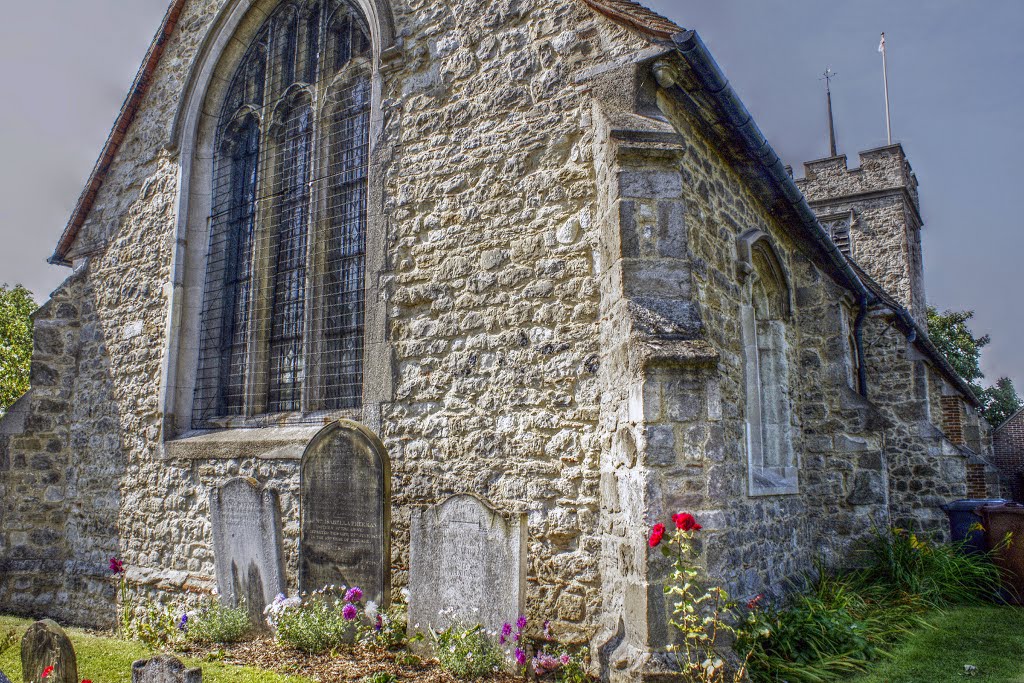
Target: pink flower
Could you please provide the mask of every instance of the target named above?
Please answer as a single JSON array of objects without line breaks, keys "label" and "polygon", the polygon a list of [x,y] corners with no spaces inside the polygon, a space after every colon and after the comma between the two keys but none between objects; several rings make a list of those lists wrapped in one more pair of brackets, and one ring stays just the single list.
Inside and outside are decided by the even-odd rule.
[{"label": "pink flower", "polygon": [[345,597],[345,601],[352,603],[359,602],[363,597],[363,591],[357,587],[353,587],[347,591]]},{"label": "pink flower", "polygon": [[539,676],[555,671],[562,665],[559,659],[549,654],[541,652],[533,660],[533,668],[535,673]]},{"label": "pink flower", "polygon": [[566,654],[562,654],[560,658],[560,661],[562,665],[567,665],[570,663],[571,659],[570,655]]},{"label": "pink flower", "polygon": [[527,625],[527,619],[525,615],[521,615],[518,619],[516,624],[519,631],[523,631]]},{"label": "pink flower", "polygon": [[502,627],[499,642],[503,646],[511,635],[512,631],[512,626],[509,622],[505,622]]},{"label": "pink flower", "polygon": [[350,621],[355,620],[358,614],[358,608],[353,604],[347,604],[343,609],[342,614],[345,620]]},{"label": "pink flower", "polygon": [[109,564],[109,568],[111,572],[115,575],[119,575],[123,573],[124,569],[123,562],[115,557],[111,557]]},{"label": "pink flower", "polygon": [[527,658],[524,650],[520,648],[516,648],[515,653],[515,660],[519,666],[525,666]]}]

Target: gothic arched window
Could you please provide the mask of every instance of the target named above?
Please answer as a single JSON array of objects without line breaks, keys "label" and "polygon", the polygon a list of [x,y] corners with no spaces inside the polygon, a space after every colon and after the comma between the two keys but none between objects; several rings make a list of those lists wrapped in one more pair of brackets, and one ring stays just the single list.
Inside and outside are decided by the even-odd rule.
[{"label": "gothic arched window", "polygon": [[370,38],[365,18],[345,0],[314,0],[282,3],[262,26],[233,74],[218,118],[214,147],[210,249],[208,253],[192,426],[199,428],[234,424],[238,419],[270,415],[298,415],[359,408],[362,401],[365,248],[367,219],[370,97]]},{"label": "gothic arched window", "polygon": [[796,493],[798,489],[797,457],[794,451],[787,330],[791,309],[791,297],[789,284],[779,260],[765,233],[754,230],[740,238],[740,258],[747,299],[741,307],[741,315],[745,385],[746,434],[750,495],[772,495]]}]

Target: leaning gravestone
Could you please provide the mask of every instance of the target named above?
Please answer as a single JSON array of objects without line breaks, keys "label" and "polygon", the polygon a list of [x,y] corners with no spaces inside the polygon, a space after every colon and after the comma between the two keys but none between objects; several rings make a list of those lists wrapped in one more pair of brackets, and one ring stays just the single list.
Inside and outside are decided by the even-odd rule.
[{"label": "leaning gravestone", "polygon": [[[48,619],[34,623],[28,630],[22,640],[21,649],[21,659],[24,683],[79,683],[76,656],[70,640],[61,627],[54,621]],[[54,667],[51,673],[44,679],[43,673],[48,666]]]},{"label": "leaning gravestone", "polygon": [[443,629],[452,624],[481,625],[489,629],[499,629],[505,622],[514,623],[525,608],[525,576],[526,520],[524,515],[508,520],[473,495],[457,495],[434,507],[414,510],[412,515],[409,578],[410,601],[408,622],[413,630]]},{"label": "leaning gravestone", "polygon": [[312,591],[327,586],[359,586],[364,592],[365,598],[385,606],[390,600],[390,464],[384,447],[370,431],[355,422],[341,420],[326,427],[309,444],[302,458],[300,508],[301,512],[299,590]]},{"label": "leaning gravestone", "polygon": [[141,660],[134,662],[132,666],[131,683],[202,683],[202,673],[200,669],[186,669],[180,660],[172,656],[162,655],[149,660]]},{"label": "leaning gravestone", "polygon": [[271,489],[263,489],[256,480],[245,478],[235,478],[211,490],[210,501],[218,591],[227,604],[235,608],[244,600],[251,622],[256,626],[263,625],[263,610],[278,594],[286,591],[282,544],[280,505],[277,492]]}]

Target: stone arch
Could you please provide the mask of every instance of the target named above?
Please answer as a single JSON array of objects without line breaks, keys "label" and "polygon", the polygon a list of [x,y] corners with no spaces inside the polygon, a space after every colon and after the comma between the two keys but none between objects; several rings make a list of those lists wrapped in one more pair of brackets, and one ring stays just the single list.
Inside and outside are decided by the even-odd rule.
[{"label": "stone arch", "polygon": [[[179,151],[181,179],[174,256],[171,268],[171,309],[165,334],[167,348],[161,385],[161,408],[165,419],[164,439],[173,439],[190,431],[199,354],[200,323],[196,314],[201,310],[210,232],[212,164],[215,152],[219,114],[234,74],[269,17],[283,6],[295,5],[302,32],[303,11],[323,1],[319,0],[229,0],[219,13],[197,53],[180,100],[171,131],[170,149]],[[369,34],[371,51],[361,61],[369,75],[370,102],[369,133],[371,157],[382,138],[383,120],[380,107],[382,84],[381,55],[393,49],[395,39],[394,20],[389,0],[345,0],[359,13]],[[384,315],[367,313],[364,368],[382,377],[364,376],[363,414],[350,417],[373,420],[374,406],[386,399],[390,386],[390,364],[383,343],[386,323]],[[384,265],[383,255],[369,254],[365,275],[365,297],[368,302],[378,297],[378,271]],[[378,211],[372,211],[366,230],[367,244],[383,244],[385,217]],[[369,172],[369,198],[376,203],[383,201],[378,165]],[[316,110],[328,103],[314,102]],[[261,128],[273,122],[261,121]]]},{"label": "stone arch", "polygon": [[798,492],[798,464],[793,445],[793,415],[791,401],[787,323],[792,317],[792,296],[790,282],[777,252],[768,235],[762,231],[754,229],[743,234],[738,241],[738,257],[737,271],[744,285],[740,312],[744,360],[746,450],[748,459],[749,493],[753,496],[790,494]]}]

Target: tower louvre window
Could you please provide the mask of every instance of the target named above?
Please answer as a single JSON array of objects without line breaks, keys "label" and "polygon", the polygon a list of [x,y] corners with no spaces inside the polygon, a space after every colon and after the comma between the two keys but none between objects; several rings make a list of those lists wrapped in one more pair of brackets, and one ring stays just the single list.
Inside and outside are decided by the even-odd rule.
[{"label": "tower louvre window", "polygon": [[265,22],[236,69],[219,114],[213,166],[211,232],[199,346],[199,364],[192,418],[193,428],[260,424],[260,418],[273,415],[289,420],[321,420],[323,411],[360,408],[362,400],[364,306],[370,94],[369,34],[364,18],[344,0],[284,2]]},{"label": "tower louvre window", "polygon": [[821,222],[828,232],[832,240],[844,255],[849,257],[853,255],[852,226],[854,217],[852,211],[851,213],[835,216],[822,217]]}]

